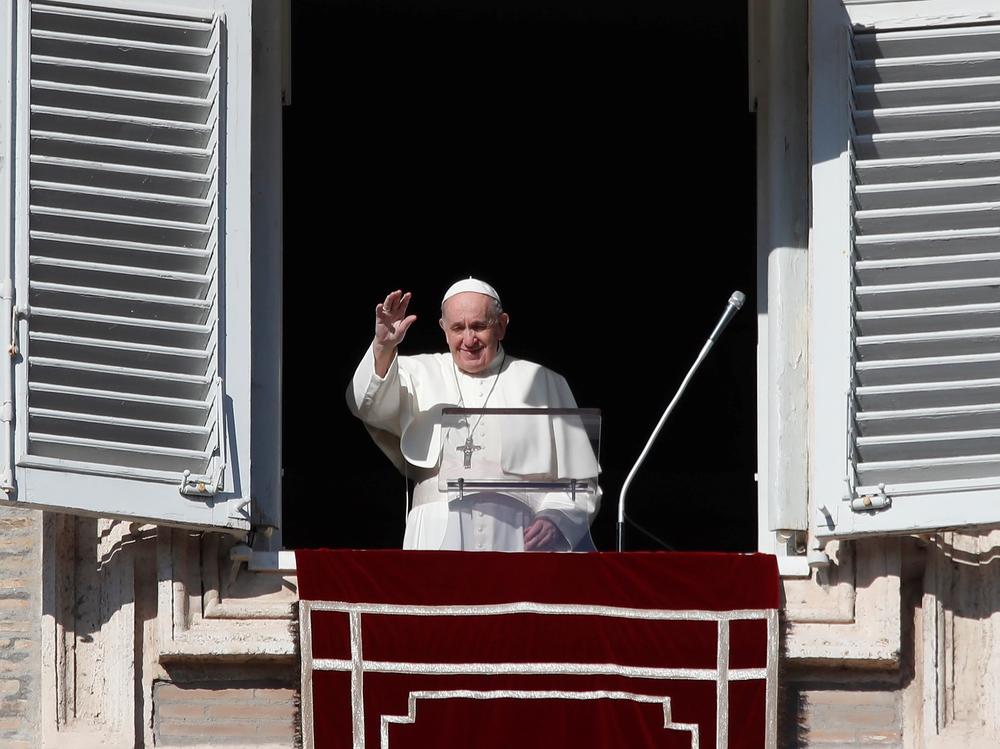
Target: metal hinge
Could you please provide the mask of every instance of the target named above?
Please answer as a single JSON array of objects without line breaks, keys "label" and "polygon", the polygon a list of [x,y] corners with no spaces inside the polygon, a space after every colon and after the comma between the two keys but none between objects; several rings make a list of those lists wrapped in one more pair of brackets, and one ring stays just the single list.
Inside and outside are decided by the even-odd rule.
[{"label": "metal hinge", "polygon": [[226,466],[224,451],[226,443],[223,383],[222,378],[216,378],[216,396],[215,400],[216,420],[216,453],[212,460],[212,466],[208,474],[195,475],[189,470],[185,470],[179,489],[180,493],[187,496],[208,497],[215,495],[224,490],[224,478]]},{"label": "metal hinge", "polygon": [[856,512],[865,512],[889,509],[892,505],[892,498],[884,493],[884,484],[880,484],[877,491],[864,494],[860,496],[852,498],[850,502],[851,509]]}]

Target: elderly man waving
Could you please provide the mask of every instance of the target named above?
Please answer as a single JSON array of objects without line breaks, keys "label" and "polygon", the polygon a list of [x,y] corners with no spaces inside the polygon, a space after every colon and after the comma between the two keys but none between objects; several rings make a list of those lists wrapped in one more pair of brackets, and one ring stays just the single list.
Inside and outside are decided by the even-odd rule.
[{"label": "elderly man waving", "polygon": [[[455,283],[443,296],[440,322],[450,353],[399,356],[397,350],[417,316],[407,313],[412,294],[394,290],[375,308],[375,337],[356,371],[347,393],[348,406],[365,424],[377,444],[406,476],[415,481],[412,506],[407,519],[403,548],[410,549],[525,550],[568,550],[589,539],[589,525],[598,508],[601,493],[578,494],[575,501],[560,493],[545,494],[534,508],[510,495],[494,493],[478,494],[475,502],[448,503],[448,494],[439,489],[440,450],[439,431],[441,407],[457,406],[470,409],[532,407],[573,408],[577,405],[564,378],[540,365],[508,356],[502,345],[509,323],[495,288],[472,277]],[[469,442],[481,425],[482,417],[471,425]]]}]

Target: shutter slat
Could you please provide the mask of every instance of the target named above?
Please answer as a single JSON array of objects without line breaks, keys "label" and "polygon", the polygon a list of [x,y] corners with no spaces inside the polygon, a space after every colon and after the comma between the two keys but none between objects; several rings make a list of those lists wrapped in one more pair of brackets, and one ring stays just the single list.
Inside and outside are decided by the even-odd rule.
[{"label": "shutter slat", "polygon": [[1000,378],[976,380],[966,380],[951,382],[905,383],[880,386],[864,386],[856,388],[856,395],[863,412],[858,414],[859,419],[864,417],[864,412],[871,411],[878,412],[892,409],[902,411],[920,408],[944,407],[1000,403]]},{"label": "shutter slat", "polygon": [[[63,360],[45,357],[28,357],[35,383],[46,385],[57,385],[77,387],[87,390],[102,390],[127,394],[134,399],[139,396],[168,398],[167,404],[184,407],[192,403],[204,404],[210,395],[209,389],[213,384],[210,377],[202,375],[187,375],[137,368]],[[186,423],[191,420],[181,418]]]},{"label": "shutter slat", "polygon": [[857,336],[856,347],[861,361],[872,359],[883,360],[898,359],[909,359],[915,356],[923,358],[967,355],[996,351],[1000,346],[1000,328],[959,331],[950,330],[922,333],[876,336]]},{"label": "shutter slat", "polygon": [[860,281],[865,284],[879,285],[957,280],[987,276],[1000,277],[1000,253],[983,253],[968,255],[934,256],[918,258],[897,258],[882,260],[856,262],[855,268]]},{"label": "shutter slat", "polygon": [[1000,199],[1000,177],[981,177],[949,180],[927,180],[919,182],[897,183],[887,183],[875,185],[864,185],[856,188],[855,192],[859,209],[864,210],[946,205],[964,202],[995,202]]},{"label": "shutter slat", "polygon": [[172,432],[193,437],[205,438],[212,433],[212,428],[201,424],[183,424],[160,421],[152,421],[145,419],[135,419],[91,413],[81,413],[74,411],[63,411],[52,408],[29,408],[28,413],[41,419],[71,421],[82,423],[99,424],[119,428],[151,431]]},{"label": "shutter slat", "polygon": [[977,456],[961,456],[949,458],[918,459],[894,461],[871,461],[858,463],[857,468],[861,482],[860,493],[864,492],[864,485],[891,484],[925,481],[972,481],[979,479],[995,477],[1000,471],[1000,453]]},{"label": "shutter slat", "polygon": [[86,286],[76,286],[64,284],[37,281],[30,284],[29,289],[68,295],[101,297],[108,299],[114,299],[166,306],[184,307],[199,311],[209,310],[215,302],[211,299],[194,299],[185,297],[162,295]]},{"label": "shutter slat", "polygon": [[1000,353],[925,358],[914,358],[878,361],[878,360],[859,362],[854,366],[860,386],[885,386],[897,383],[928,383],[944,381],[964,381],[972,379],[992,379],[1000,369]]},{"label": "shutter slat", "polygon": [[[178,424],[203,425],[214,422],[215,417],[210,405],[195,398],[184,398],[183,393],[159,396],[150,393],[80,387],[72,390],[58,383],[41,382],[29,392],[35,407],[106,416],[113,418],[144,420]],[[118,380],[112,382],[102,382],[101,386],[111,385],[130,386],[125,382]]]},{"label": "shutter slat", "polygon": [[889,58],[856,60],[853,66],[853,74],[859,85],[911,82],[925,83],[930,81],[972,77],[987,77],[1000,75],[1000,54],[995,50],[977,52],[969,52]]},{"label": "shutter slat", "polygon": [[959,204],[856,211],[855,220],[859,231],[866,233],[897,233],[904,230],[913,231],[926,231],[977,228],[991,228],[1000,225],[1000,202],[984,202]]},{"label": "shutter slat", "polygon": [[983,153],[933,155],[929,156],[871,159],[856,159],[854,171],[858,185],[865,185],[887,183],[900,183],[948,178],[957,174],[968,178],[997,176],[1000,165],[1000,152],[987,152]]},{"label": "shutter slat", "polygon": [[40,91],[50,91],[56,93],[70,93],[83,94],[95,97],[103,97],[127,99],[142,102],[184,105],[209,109],[215,105],[216,98],[213,91],[201,96],[195,96],[161,93],[153,91],[133,90],[91,85],[31,79],[31,87]]},{"label": "shutter slat", "polygon": [[121,240],[110,242],[102,238],[97,238],[80,235],[69,235],[56,232],[32,231],[30,235],[30,239],[73,244],[88,245],[111,246],[119,249],[144,253],[164,253],[181,255],[198,258],[211,257],[215,251],[210,248],[196,248],[181,246],[173,246],[154,243],[125,241]]},{"label": "shutter slat", "polygon": [[150,192],[141,192],[70,183],[63,183],[40,180],[31,180],[29,185],[34,190],[109,198],[119,201],[129,201],[146,204],[151,203],[161,203],[173,206],[184,206],[208,209],[214,204],[214,198],[190,197],[154,193]]},{"label": "shutter slat", "polygon": [[214,215],[211,220],[204,223],[185,221],[167,220],[138,216],[71,209],[66,209],[32,204],[28,207],[32,214],[68,218],[76,218],[91,221],[129,224],[130,226],[139,225],[149,227],[158,227],[188,232],[210,233],[214,228]]},{"label": "shutter slat", "polygon": [[197,324],[183,323],[160,320],[67,310],[32,307],[31,311],[32,317],[52,318],[61,323],[68,321],[91,322],[108,326],[113,329],[118,327],[127,328],[131,327],[152,328],[168,333],[185,333],[208,337],[214,329],[214,324]]},{"label": "shutter slat", "polygon": [[982,429],[1000,429],[1000,403],[942,406],[929,408],[899,409],[887,411],[870,411],[857,415],[860,437],[879,436],[908,433],[935,432],[945,430],[963,431]]},{"label": "shutter slat", "polygon": [[946,307],[935,307],[912,309],[896,309],[856,312],[855,318],[859,334],[865,336],[886,335],[964,329],[1000,327],[1000,304],[975,304]]},{"label": "shutter slat", "polygon": [[214,272],[200,274],[170,271],[153,270],[143,266],[136,266],[104,263],[85,260],[77,260],[65,258],[54,258],[38,255],[29,255],[29,263],[38,266],[47,266],[123,275],[155,276],[160,278],[197,284],[207,284],[212,280]]},{"label": "shutter slat", "polygon": [[1000,127],[968,127],[968,128],[881,133],[854,136],[853,145],[858,159],[914,157],[937,155],[956,155],[989,152],[1000,150]]},{"label": "shutter slat", "polygon": [[119,73],[126,75],[136,75],[171,78],[195,82],[208,83],[214,79],[214,75],[210,73],[136,65],[106,62],[97,60],[79,59],[46,55],[31,54],[30,59],[31,63],[71,68],[83,68],[90,72],[95,70]]},{"label": "shutter slat", "polygon": [[105,11],[84,7],[74,7],[36,2],[32,4],[31,10],[33,14],[69,16],[75,19],[87,18],[104,20],[113,23],[147,25],[179,29],[201,31],[208,33],[213,31],[214,23],[207,18],[197,20],[193,18],[184,18],[177,16],[132,14],[121,11]]},{"label": "shutter slat", "polygon": [[907,106],[919,106],[970,103],[1000,100],[1000,77],[990,76],[979,78],[961,78],[945,80],[855,85],[854,90],[856,107],[861,110]]},{"label": "shutter slat", "polygon": [[[28,437],[30,441],[49,443],[57,445],[85,447],[104,450],[109,450],[138,453],[150,458],[157,456],[164,456],[200,460],[204,460],[207,456],[207,452],[187,449],[152,446],[143,444],[133,444],[52,434],[29,432]],[[150,460],[144,460],[140,465],[148,464]],[[134,463],[123,463],[123,465],[138,465]]]},{"label": "shutter slat", "polygon": [[991,252],[1000,247],[1000,228],[992,228],[923,232],[904,232],[892,234],[878,234],[855,236],[855,254],[859,261],[907,257],[912,258],[981,252]]},{"label": "shutter slat", "polygon": [[186,466],[206,463],[211,452],[143,445],[34,432],[28,432],[28,440],[34,455],[82,462],[110,464],[127,467],[153,469],[162,468],[180,473]]},{"label": "shutter slat", "polygon": [[[104,376],[103,381],[110,382],[117,378],[156,380],[160,383],[176,383],[180,385],[188,385],[203,390],[213,381],[206,375],[165,372],[160,369],[146,369],[94,362],[87,362],[41,356],[30,356],[27,361],[34,367],[48,367],[67,370],[65,377],[69,381],[86,373],[96,373]],[[37,384],[52,384],[52,374],[32,380],[31,387]],[[202,399],[195,401],[189,398],[183,398],[189,404],[195,402],[202,403]],[[143,391],[129,390],[134,395],[144,395]]]},{"label": "shutter slat", "polygon": [[103,162],[68,158],[33,155],[30,163],[97,171],[108,171],[134,174],[143,177],[158,177],[168,179],[201,182],[210,182],[214,179],[213,175],[200,172],[159,169],[143,166]]},{"label": "shutter slat", "polygon": [[913,283],[891,284],[872,286],[861,286],[856,289],[857,308],[862,311],[910,308],[926,308],[942,306],[956,306],[962,304],[990,304],[1000,302],[1000,278],[969,278],[963,279]]},{"label": "shutter slat", "polygon": [[870,33],[858,34],[854,37],[856,57],[860,58],[917,56],[931,54],[963,53],[995,50],[1000,49],[1000,31],[994,26],[957,26],[914,29],[902,31],[878,31]]},{"label": "shutter slat", "polygon": [[33,114],[39,114],[102,121],[109,123],[125,123],[135,125],[144,125],[156,128],[173,129],[195,132],[205,134],[214,132],[214,124],[204,123],[127,114],[43,105],[32,105],[29,110]]},{"label": "shutter slat", "polygon": [[123,367],[97,363],[79,362],[41,357],[29,357],[29,364],[45,367],[52,367],[94,372],[138,378],[161,379],[181,383],[206,386],[211,383],[211,377],[204,375],[187,375],[147,369]]},{"label": "shutter slat", "polygon": [[117,50],[124,49],[130,49],[200,57],[212,57],[215,48],[207,48],[175,44],[152,42],[116,37],[106,37],[70,32],[64,32],[39,29],[32,29],[31,34],[32,39],[45,40],[75,44],[111,47]]},{"label": "shutter slat", "polygon": [[935,459],[941,457],[965,457],[1000,453],[1000,429],[978,429],[966,431],[933,432],[910,434],[895,434],[867,437],[858,437],[856,441],[857,449],[863,462],[916,459],[921,460]]},{"label": "shutter slat", "polygon": [[32,351],[44,356],[67,359],[84,362],[95,362],[128,367],[157,367],[167,372],[190,374],[204,374],[214,359],[214,350],[210,348],[199,348],[195,349],[145,343],[85,337],[60,333],[51,333],[32,331],[29,335]]},{"label": "shutter slat", "polygon": [[214,152],[214,144],[205,147],[173,145],[147,141],[140,141],[49,131],[31,129],[30,134],[33,139],[52,141],[68,141],[74,144],[103,147],[113,149],[126,149],[130,151],[151,151],[160,154],[175,154],[193,157],[209,158]]}]

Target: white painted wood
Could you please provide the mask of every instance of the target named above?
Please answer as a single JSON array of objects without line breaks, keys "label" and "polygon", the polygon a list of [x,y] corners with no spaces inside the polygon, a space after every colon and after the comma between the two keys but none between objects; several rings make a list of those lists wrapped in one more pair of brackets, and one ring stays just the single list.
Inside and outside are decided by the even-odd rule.
[{"label": "white painted wood", "polygon": [[[19,233],[17,290],[31,314],[19,322],[18,336],[24,356],[18,369],[18,502],[193,526],[248,527],[250,392],[249,279],[250,87],[235,84],[251,77],[250,0],[198,0],[164,14],[161,2],[34,3],[20,1],[15,8],[21,36],[15,46],[21,107],[15,119],[21,170],[13,223]],[[185,471],[225,487],[216,498],[184,496],[179,490]],[[224,395],[218,376],[226,373]]]},{"label": "white painted wood", "polygon": [[808,481],[807,317],[801,313],[808,305],[807,203],[804,165],[807,146],[806,99],[806,7],[800,2],[780,2],[755,4],[751,17],[751,72],[754,103],[758,116],[758,256],[758,469],[759,549],[773,553],[784,543],[777,540],[808,529],[807,495]]},{"label": "white painted wood", "polygon": [[[833,119],[838,108],[851,115],[850,144],[855,166],[843,174],[851,189],[852,231],[841,261],[850,274],[851,288],[839,302],[852,314],[852,346],[842,359],[854,363],[848,408],[848,484],[839,488],[842,499],[820,503],[817,533],[825,537],[1000,522],[1000,506],[987,521],[988,506],[980,501],[985,484],[1000,483],[1000,401],[997,378],[1000,350],[1000,161],[1000,25],[867,33],[852,10],[847,21],[830,5],[815,27],[831,34],[825,23],[852,25],[850,72],[815,77],[814,108],[818,118]],[[877,511],[852,512],[843,499],[876,495]],[[835,182],[831,178],[826,197],[814,159],[814,204],[832,199]],[[836,475],[839,457],[818,453],[818,473]],[[930,504],[951,492],[954,500],[933,508]],[[826,345],[821,355],[832,366],[836,356]],[[833,401],[837,390],[815,391]],[[939,487],[935,494],[920,490],[921,485]],[[919,15],[909,25],[922,25]]]},{"label": "white painted wood", "polygon": [[282,452],[281,375],[282,323],[282,260],[283,256],[282,147],[283,93],[287,92],[288,67],[278,63],[287,59],[290,63],[289,36],[281,34],[288,21],[289,1],[253,3],[254,54],[252,112],[252,153],[253,179],[247,178],[253,204],[251,247],[253,271],[251,296],[253,303],[246,319],[253,319],[253,341],[251,370],[253,374],[251,453],[255,522],[270,529],[269,533],[258,534],[258,548],[282,549],[281,476]]},{"label": "white painted wood", "polygon": [[[812,0],[810,7],[810,162],[811,196],[810,279],[811,304],[810,335],[811,474],[809,482],[812,508],[832,507],[835,511],[848,491],[848,397],[851,381],[851,351],[850,268],[851,228],[850,161],[848,153],[850,139],[849,100],[848,16],[839,0]],[[826,529],[817,527],[817,534]]]},{"label": "white painted wood", "polygon": [[[12,260],[17,241],[14,229],[22,229],[13,221],[19,206],[15,203],[18,157],[18,132],[15,126],[19,109],[16,104],[19,83],[15,74],[19,47],[23,34],[19,36],[16,23],[17,13],[16,3],[7,3],[0,11],[0,39],[11,41],[0,46],[0,100],[0,226],[8,228],[0,233],[0,329],[8,332],[11,328],[12,310],[15,305]],[[0,491],[7,492],[13,488],[13,459],[14,447],[13,400],[14,386],[12,369],[8,360],[0,366],[0,411],[4,412],[4,418],[0,420]]]}]

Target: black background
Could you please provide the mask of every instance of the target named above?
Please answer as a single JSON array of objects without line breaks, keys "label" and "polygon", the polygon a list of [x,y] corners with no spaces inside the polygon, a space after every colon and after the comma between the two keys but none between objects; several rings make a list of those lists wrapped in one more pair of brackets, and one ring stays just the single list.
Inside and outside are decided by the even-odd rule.
[{"label": "black background", "polygon": [[[453,281],[473,274],[496,286],[512,319],[505,345],[511,355],[537,361],[567,376],[579,405],[603,409],[602,478],[606,501],[592,531],[599,549],[614,548],[615,506],[625,475],[736,287],[748,292],[748,303],[703,366],[630,490],[630,516],[678,549],[752,550],[756,546],[754,242],[754,120],[747,107],[746,3],[705,3],[699,8],[635,0],[591,2],[494,0],[390,2],[295,0],[292,4],[292,104],[284,114],[284,546],[289,547],[399,547],[404,524],[402,480],[346,408],[343,392],[371,338],[375,304],[391,289],[411,289],[417,321],[403,345],[403,353],[445,350],[438,324],[440,296]],[[629,549],[658,548],[655,542],[630,529]]]}]

